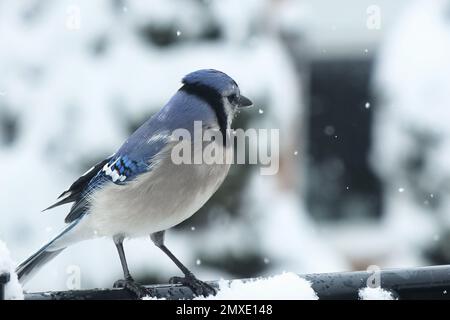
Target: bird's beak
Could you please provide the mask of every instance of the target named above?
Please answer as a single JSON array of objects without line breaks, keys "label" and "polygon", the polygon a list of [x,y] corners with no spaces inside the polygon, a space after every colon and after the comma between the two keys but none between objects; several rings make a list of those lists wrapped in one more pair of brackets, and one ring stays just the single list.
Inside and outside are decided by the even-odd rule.
[{"label": "bird's beak", "polygon": [[238,108],[242,108],[242,109],[250,107],[253,105],[252,101],[246,97],[242,95],[240,95],[238,106]]}]

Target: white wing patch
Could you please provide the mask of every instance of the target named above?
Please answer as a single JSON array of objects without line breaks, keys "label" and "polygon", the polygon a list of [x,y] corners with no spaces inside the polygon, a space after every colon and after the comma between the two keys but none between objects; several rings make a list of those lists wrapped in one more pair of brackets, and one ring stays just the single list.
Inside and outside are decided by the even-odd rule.
[{"label": "white wing patch", "polygon": [[165,130],[151,136],[147,141],[148,144],[151,144],[159,141],[163,141],[167,140],[169,135],[169,131]]},{"label": "white wing patch", "polygon": [[110,164],[111,165],[105,164],[105,165],[102,170],[105,174],[105,175],[110,176],[113,182],[119,181],[121,182],[125,181],[127,177],[124,175],[120,175],[119,171],[115,168],[114,170],[111,169],[116,163],[120,158],[117,159],[117,160]]}]

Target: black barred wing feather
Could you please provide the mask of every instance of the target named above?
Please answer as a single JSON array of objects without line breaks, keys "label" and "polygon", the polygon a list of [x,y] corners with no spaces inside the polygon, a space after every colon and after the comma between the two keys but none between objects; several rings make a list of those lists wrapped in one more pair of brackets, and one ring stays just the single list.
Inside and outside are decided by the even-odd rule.
[{"label": "black barred wing feather", "polygon": [[101,173],[102,175],[116,184],[123,184],[134,179],[134,178],[147,171],[149,167],[149,165],[146,161],[142,160],[141,161],[135,160],[130,157],[126,155],[122,155],[114,158],[109,161],[103,168]]},{"label": "black barred wing feather", "polygon": [[133,180],[141,174],[150,170],[157,161],[159,152],[165,147],[169,136],[164,130],[161,131],[157,123],[154,125],[155,118],[151,118],[132,134],[129,138],[115,154],[97,164],[72,184],[69,189],[63,192],[58,199],[60,200],[43,211],[68,203],[74,202],[69,212],[64,221],[68,223],[80,218],[84,213],[88,212],[90,199],[93,192],[102,187],[104,183],[111,182],[118,185],[124,185]]},{"label": "black barred wing feather", "polygon": [[138,161],[130,159],[127,155],[119,155],[108,159],[108,161],[102,163],[103,165],[97,173],[85,185],[80,196],[73,205],[65,220],[67,224],[81,217],[89,208],[89,202],[90,196],[95,190],[100,188],[106,182],[111,182],[120,185],[125,184],[141,174],[148,171],[149,165],[144,161]]},{"label": "black barred wing feather", "polygon": [[71,186],[58,197],[59,201],[45,209],[42,211],[46,211],[64,204],[73,202],[78,201],[85,189],[88,184],[108,162],[111,160],[112,156],[98,163],[90,169],[73,183]]}]

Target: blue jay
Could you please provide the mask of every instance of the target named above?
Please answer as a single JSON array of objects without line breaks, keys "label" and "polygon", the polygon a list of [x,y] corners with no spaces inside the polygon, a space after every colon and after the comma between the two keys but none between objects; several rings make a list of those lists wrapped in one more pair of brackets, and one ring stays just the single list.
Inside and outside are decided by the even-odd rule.
[{"label": "blue jay", "polygon": [[43,211],[68,203],[74,203],[64,221],[68,224],[63,231],[16,268],[18,277],[23,282],[42,266],[72,244],[97,237],[111,237],[117,249],[125,278],[115,282],[114,287],[126,288],[140,298],[149,292],[142,286],[135,282],[129,271],[123,247],[124,239],[149,235],[154,244],[164,252],[177,266],[183,273],[185,277],[173,277],[170,283],[180,283],[190,287],[196,295],[215,294],[215,289],[206,283],[199,280],[178,260],[164,244],[164,234],[166,230],[180,223],[191,216],[203,206],[223,182],[229,170],[230,164],[175,164],[171,157],[171,151],[177,143],[172,135],[173,131],[181,128],[193,133],[195,121],[201,121],[202,127],[220,132],[224,140],[213,140],[228,152],[232,151],[230,146],[226,141],[232,119],[240,108],[251,106],[252,102],[241,94],[238,86],[234,80],[224,73],[213,69],[194,71],[183,78],[181,87],[162,109],[140,126],[113,155],[95,165],[71,185],[69,189],[61,194],[58,201]]}]

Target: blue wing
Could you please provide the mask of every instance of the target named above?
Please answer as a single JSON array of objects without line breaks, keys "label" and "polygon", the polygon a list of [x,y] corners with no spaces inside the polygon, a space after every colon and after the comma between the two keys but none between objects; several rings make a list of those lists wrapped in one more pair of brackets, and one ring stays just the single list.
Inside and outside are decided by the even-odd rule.
[{"label": "blue wing", "polygon": [[131,147],[132,141],[127,140],[117,153],[110,157],[100,162],[73,183],[68,190],[64,191],[58,199],[62,198],[61,200],[44,210],[44,211],[67,203],[74,202],[65,220],[67,224],[77,219],[88,211],[90,205],[89,200],[89,195],[93,193],[97,189],[101,188],[105,183],[113,183],[119,185],[125,185],[140,175],[151,170],[155,157],[163,148],[166,144],[166,135],[160,135],[159,138],[151,143],[136,143]]},{"label": "blue wing", "polygon": [[65,222],[69,223],[77,219],[88,211],[90,205],[89,201],[90,195],[106,183],[113,183],[119,185],[125,185],[140,175],[151,170],[155,162],[155,158],[167,144],[168,138],[172,128],[165,127],[168,122],[164,121],[168,113],[163,109],[149,119],[130,136],[116,153],[96,165],[72,184],[69,189],[64,192],[60,195],[61,200],[43,211],[62,205],[66,203],[74,202],[69,213],[65,218]]},{"label": "blue wing", "polygon": [[[96,180],[107,180],[111,181],[116,184],[124,184],[132,180],[141,174],[148,171],[149,165],[144,159],[136,160],[125,154],[126,155],[119,155],[114,157],[107,163],[104,166],[97,174]],[[97,183],[93,181],[94,186],[95,188],[97,185]]]},{"label": "blue wing", "polygon": [[126,155],[117,155],[111,156],[106,163],[105,161],[103,166],[97,170],[96,174],[85,184],[71,208],[71,209],[65,219],[65,223],[69,223],[77,219],[88,211],[90,205],[89,200],[89,195],[93,193],[97,189],[101,188],[106,183],[114,183],[119,185],[123,185],[131,181],[141,174],[148,171],[150,166],[146,161],[135,160]]}]

